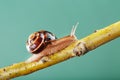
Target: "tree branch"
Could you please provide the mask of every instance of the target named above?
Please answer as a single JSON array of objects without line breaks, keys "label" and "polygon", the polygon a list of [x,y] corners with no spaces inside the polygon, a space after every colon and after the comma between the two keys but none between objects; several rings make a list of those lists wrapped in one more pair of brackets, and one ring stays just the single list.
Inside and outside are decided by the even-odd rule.
[{"label": "tree branch", "polygon": [[47,56],[42,58],[39,62],[33,62],[29,63],[23,62],[17,63],[10,66],[6,67],[0,69],[0,80],[9,80],[9,79],[24,75],[29,74],[36,71],[50,66],[60,62],[64,61],[68,59],[76,56],[80,56],[83,55],[89,51],[90,51],[98,47],[103,44],[108,42],[120,36],[120,21],[118,22],[117,22],[103,29],[98,30],[93,33],[90,35],[82,39],[78,40],[70,45],[66,48],[62,50],[57,52],[52,55]]}]

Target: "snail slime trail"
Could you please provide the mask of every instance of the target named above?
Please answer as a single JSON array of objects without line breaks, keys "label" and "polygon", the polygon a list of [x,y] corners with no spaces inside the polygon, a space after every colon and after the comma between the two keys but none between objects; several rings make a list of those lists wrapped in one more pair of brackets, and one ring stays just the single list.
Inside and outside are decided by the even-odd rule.
[{"label": "snail slime trail", "polygon": [[55,53],[65,48],[71,44],[72,43],[76,41],[77,39],[75,35],[75,32],[78,25],[78,22],[72,29],[70,35],[64,37],[59,39],[57,39],[55,35],[52,33],[48,31],[43,30],[36,32],[32,33],[29,37],[26,44],[26,47],[28,51],[29,52],[33,54],[31,57],[26,60],[26,62],[33,62],[38,61],[43,57],[54,54]]}]

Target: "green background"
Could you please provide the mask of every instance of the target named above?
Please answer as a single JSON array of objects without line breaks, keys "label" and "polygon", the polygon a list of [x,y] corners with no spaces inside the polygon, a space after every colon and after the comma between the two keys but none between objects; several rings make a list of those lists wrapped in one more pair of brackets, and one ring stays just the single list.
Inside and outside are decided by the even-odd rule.
[{"label": "green background", "polygon": [[[64,36],[70,34],[70,33],[72,26],[78,22],[80,23],[76,31],[76,35],[78,38],[82,38],[90,34],[95,31],[95,30],[100,29],[120,20],[120,0],[0,0],[0,67],[8,66],[9,65],[13,63],[15,63],[26,60],[26,59],[32,55],[27,52],[25,45],[27,39],[29,35],[33,32],[43,29],[53,32],[59,38]],[[42,70],[36,72],[29,75],[24,76],[13,79],[14,80],[120,80],[120,43],[119,45],[120,39],[116,39],[90,52],[84,56],[71,59],[61,63]]]}]

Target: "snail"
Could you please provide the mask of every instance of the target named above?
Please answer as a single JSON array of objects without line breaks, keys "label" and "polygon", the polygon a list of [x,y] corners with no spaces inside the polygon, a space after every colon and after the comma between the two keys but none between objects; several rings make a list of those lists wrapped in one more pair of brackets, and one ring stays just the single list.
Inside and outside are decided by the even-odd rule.
[{"label": "snail", "polygon": [[54,34],[48,31],[43,30],[32,33],[28,38],[27,42],[26,43],[26,47],[28,51],[29,52],[33,54],[30,58],[28,58],[26,62],[33,62],[38,61],[43,57],[54,54],[55,53],[65,48],[71,44],[72,43],[76,41],[77,39],[75,35],[76,27],[78,26],[78,22],[75,26],[74,25],[71,31],[71,34],[62,38],[58,39],[56,37]]}]

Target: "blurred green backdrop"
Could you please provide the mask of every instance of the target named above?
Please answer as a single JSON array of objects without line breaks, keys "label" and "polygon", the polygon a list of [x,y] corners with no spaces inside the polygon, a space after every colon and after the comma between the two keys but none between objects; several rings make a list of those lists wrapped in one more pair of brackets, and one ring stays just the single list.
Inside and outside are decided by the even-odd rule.
[{"label": "blurred green backdrop", "polygon": [[[72,26],[78,22],[80,23],[77,29],[76,34],[78,38],[82,38],[90,34],[95,31],[95,30],[100,29],[115,22],[120,20],[120,0],[0,0],[0,54],[0,67],[2,67],[10,65],[10,64],[15,63],[26,60],[27,58],[31,56],[26,50],[25,43],[30,33],[43,29],[48,30],[54,33],[58,37],[62,37],[69,34],[71,30]],[[100,47],[95,50],[90,52],[84,56],[74,58],[53,66],[22,77],[19,77],[12,80],[74,80],[108,80],[120,80],[120,43],[119,45],[120,39],[116,39]]]}]

